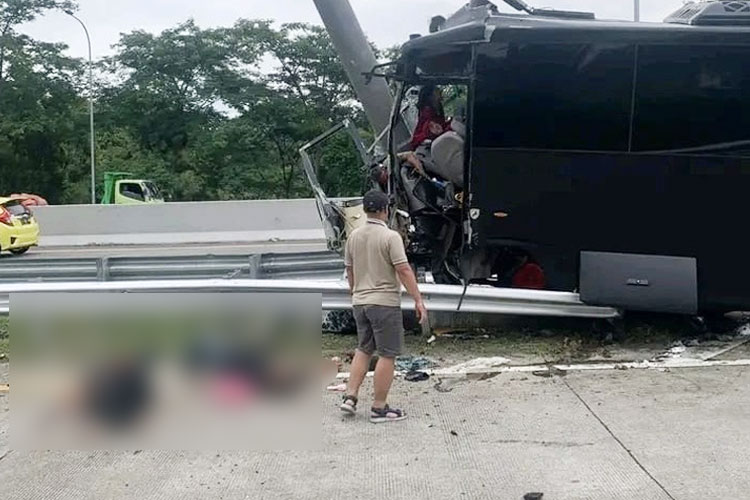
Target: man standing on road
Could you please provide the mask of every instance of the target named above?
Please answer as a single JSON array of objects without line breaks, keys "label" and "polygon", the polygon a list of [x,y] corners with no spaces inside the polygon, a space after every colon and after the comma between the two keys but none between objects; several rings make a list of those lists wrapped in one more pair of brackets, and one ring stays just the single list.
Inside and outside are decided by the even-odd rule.
[{"label": "man standing on road", "polygon": [[403,319],[401,309],[401,283],[415,300],[418,319],[423,323],[427,320],[427,312],[419,291],[415,275],[408,262],[401,236],[387,226],[389,199],[382,191],[372,190],[365,194],[363,203],[368,219],[366,224],[352,232],[347,241],[345,252],[345,262],[358,334],[358,346],[352,363],[346,395],[340,409],[352,416],[356,411],[359,390],[368,370],[373,353],[377,351],[378,359],[374,376],[374,400],[370,415],[370,422],[377,423],[398,421],[406,418],[405,411],[387,406],[387,398],[394,376],[396,357],[401,354],[403,342]]}]

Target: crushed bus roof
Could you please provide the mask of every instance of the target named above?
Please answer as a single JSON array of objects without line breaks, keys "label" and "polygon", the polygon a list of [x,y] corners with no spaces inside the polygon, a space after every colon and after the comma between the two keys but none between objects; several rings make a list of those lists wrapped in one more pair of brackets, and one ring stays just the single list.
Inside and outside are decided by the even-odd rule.
[{"label": "crushed bus roof", "polygon": [[448,27],[435,33],[415,38],[403,45],[402,52],[406,56],[418,52],[439,50],[448,46],[493,42],[521,41],[556,42],[570,42],[675,43],[745,45],[750,44],[750,26],[705,26],[665,23],[616,21],[608,20],[562,19],[521,14],[494,14],[485,10],[465,17],[466,22]]}]

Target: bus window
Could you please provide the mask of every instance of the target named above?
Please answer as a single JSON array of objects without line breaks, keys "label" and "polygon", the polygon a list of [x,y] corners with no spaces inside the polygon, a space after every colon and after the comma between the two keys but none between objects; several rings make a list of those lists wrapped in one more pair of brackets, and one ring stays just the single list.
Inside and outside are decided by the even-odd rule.
[{"label": "bus window", "polygon": [[750,56],[750,48],[742,47],[661,45],[639,47],[633,147],[633,151],[660,151],[701,147],[750,140],[750,65],[746,64]]},{"label": "bus window", "polygon": [[459,77],[466,76],[470,73],[471,67],[471,51],[461,47],[450,50],[441,49],[437,51],[425,53],[421,55],[415,72],[420,75],[428,75],[446,77]]},{"label": "bus window", "polygon": [[627,151],[629,138],[635,46],[623,44],[508,44],[500,50],[496,47],[488,48],[478,58],[473,133],[475,146],[484,147],[606,151]]},{"label": "bus window", "polygon": [[468,89],[466,85],[447,85],[442,87],[444,102],[446,116],[450,117],[457,116],[455,115],[466,111]]},{"label": "bus window", "polygon": [[[466,125],[468,89],[466,85],[442,85],[436,86],[428,85],[419,90],[420,95],[427,90],[426,95],[432,95],[427,89],[436,89],[438,109],[433,111],[431,105],[425,105],[425,109],[415,109],[420,118],[412,139],[413,153],[404,153],[401,158],[411,168],[452,183],[454,187],[461,190],[464,186]],[[428,116],[434,116],[439,121],[431,120]],[[436,129],[430,128],[434,124]]]}]

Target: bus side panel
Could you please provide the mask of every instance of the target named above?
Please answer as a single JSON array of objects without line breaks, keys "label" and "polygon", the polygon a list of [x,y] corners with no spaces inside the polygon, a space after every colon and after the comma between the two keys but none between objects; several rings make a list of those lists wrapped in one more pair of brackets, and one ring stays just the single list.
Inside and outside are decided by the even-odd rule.
[{"label": "bus side panel", "polygon": [[695,257],[698,263],[699,306],[702,310],[750,309],[750,254],[744,230],[750,209],[745,200],[750,188],[750,159],[713,156],[671,156],[576,152],[526,151],[486,148],[474,148],[472,160],[473,207],[481,210],[475,225],[480,245],[498,245],[513,241],[532,243],[538,246],[543,262],[554,268],[553,289],[571,289],[577,287],[578,261],[581,250],[652,255]]}]

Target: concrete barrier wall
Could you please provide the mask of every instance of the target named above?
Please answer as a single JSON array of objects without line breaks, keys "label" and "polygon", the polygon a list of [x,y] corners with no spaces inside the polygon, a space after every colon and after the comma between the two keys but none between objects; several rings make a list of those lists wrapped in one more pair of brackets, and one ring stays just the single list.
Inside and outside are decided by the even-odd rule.
[{"label": "concrete barrier wall", "polygon": [[314,200],[273,200],[187,203],[171,203],[144,206],[80,205],[37,207],[33,210],[41,228],[40,246],[61,246],[159,244],[172,245],[179,244],[204,243],[286,241],[321,241],[325,238]]}]

